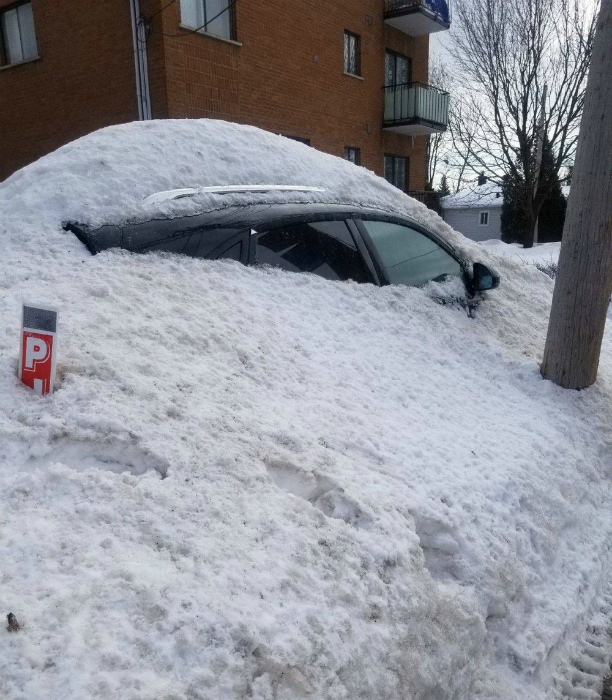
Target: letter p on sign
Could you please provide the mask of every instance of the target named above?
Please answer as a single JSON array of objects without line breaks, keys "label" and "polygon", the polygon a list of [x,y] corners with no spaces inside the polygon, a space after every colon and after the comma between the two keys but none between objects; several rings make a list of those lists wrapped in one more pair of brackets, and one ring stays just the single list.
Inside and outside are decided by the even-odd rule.
[{"label": "letter p on sign", "polygon": [[23,308],[19,378],[39,395],[45,395],[53,392],[55,375],[56,349],[57,343],[56,339],[58,310],[54,308],[24,303]]}]

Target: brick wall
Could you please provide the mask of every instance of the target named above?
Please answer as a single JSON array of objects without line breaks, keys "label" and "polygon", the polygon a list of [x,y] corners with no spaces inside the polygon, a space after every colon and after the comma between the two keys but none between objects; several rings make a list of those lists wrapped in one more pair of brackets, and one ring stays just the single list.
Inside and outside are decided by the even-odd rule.
[{"label": "brick wall", "polygon": [[[240,0],[236,6],[237,45],[204,35],[168,36],[179,32],[180,15],[179,2],[174,3],[153,20],[153,32],[164,32],[168,95],[168,110],[171,117],[212,117],[252,124],[274,132],[310,139],[311,146],[342,157],[346,145],[360,148],[362,164],[382,175],[384,152],[410,157],[410,189],[424,189],[426,137],[410,137],[382,131],[383,108],[384,58],[386,48],[412,57],[413,80],[427,82],[429,37],[412,38],[384,24],[382,0],[268,0],[264,3],[251,3]],[[343,46],[345,29],[360,35],[362,51],[361,70],[363,80],[343,74]]]},{"label": "brick wall", "polygon": [[[237,45],[200,34],[181,36],[179,0],[160,11],[169,0],[141,0],[143,16],[153,17],[148,42],[148,58],[153,117],[212,117],[252,124],[279,133],[310,139],[312,146],[342,157],[345,145],[361,148],[362,164],[382,174],[384,152],[410,157],[409,188],[422,190],[425,180],[425,137],[409,137],[382,131],[385,47],[412,58],[413,80],[427,81],[428,59],[428,37],[413,39],[383,23],[383,0],[269,0],[257,3],[239,0],[236,6]],[[0,178],[71,140],[103,126],[138,119],[129,0],[61,0],[32,0],[40,60],[0,69]],[[363,80],[343,74],[343,33],[345,28],[361,36]],[[12,0],[0,0],[0,8],[12,4]]]},{"label": "brick wall", "polygon": [[[101,0],[87,2],[78,0],[32,0],[32,4],[40,59],[0,69],[0,181],[20,167],[74,139],[106,125],[138,119],[135,82],[130,9],[127,0]],[[13,4],[6,0],[0,0],[0,8]]]}]

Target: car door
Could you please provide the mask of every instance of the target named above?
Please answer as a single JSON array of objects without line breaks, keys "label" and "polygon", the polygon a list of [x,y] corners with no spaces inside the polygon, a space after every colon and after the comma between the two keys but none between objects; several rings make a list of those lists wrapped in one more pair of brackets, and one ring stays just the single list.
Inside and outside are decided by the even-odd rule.
[{"label": "car door", "polygon": [[259,265],[268,265],[296,272],[308,272],[331,280],[365,282],[376,282],[345,220],[332,220],[330,221],[303,221],[260,227],[252,236],[252,244],[255,248],[253,263]]},{"label": "car door", "polygon": [[381,220],[359,219],[356,223],[370,251],[378,269],[379,275],[382,283],[397,284],[420,287],[431,281],[439,282],[452,278],[458,278],[466,282],[466,272],[464,263],[453,254],[451,250],[433,237],[418,229],[407,224]]}]

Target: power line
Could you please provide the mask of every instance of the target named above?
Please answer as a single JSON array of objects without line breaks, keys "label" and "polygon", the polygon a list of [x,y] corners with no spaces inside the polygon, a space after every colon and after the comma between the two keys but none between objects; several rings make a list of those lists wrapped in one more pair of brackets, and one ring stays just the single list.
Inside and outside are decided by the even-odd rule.
[{"label": "power line", "polygon": [[175,0],[170,0],[170,2],[169,2],[159,10],[149,17],[148,16],[147,22],[149,22],[158,15],[162,13],[169,7],[177,1]]}]

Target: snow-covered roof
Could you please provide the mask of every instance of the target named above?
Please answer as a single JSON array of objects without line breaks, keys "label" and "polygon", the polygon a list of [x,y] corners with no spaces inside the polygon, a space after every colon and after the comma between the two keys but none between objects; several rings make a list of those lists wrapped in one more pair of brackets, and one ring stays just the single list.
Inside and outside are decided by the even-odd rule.
[{"label": "snow-covered roof", "polygon": [[[570,664],[608,643],[607,567],[612,533],[612,490],[608,426],[611,413],[612,349],[606,336],[600,366],[601,384],[585,392],[566,392],[542,380],[539,373],[553,283],[535,268],[495,255],[451,230],[439,217],[364,169],[261,130],[218,122],[187,120],[120,125],[89,135],[30,165],[0,184],[0,507],[1,601],[22,625],[21,631],[0,633],[0,687],[2,699],[210,698],[228,700],[436,697],[543,700],[555,682],[560,689],[608,664]],[[499,269],[503,286],[488,295],[473,320],[460,308],[434,302],[427,290],[330,282],[318,277],[165,254],[136,255],[115,249],[92,257],[61,222],[101,223],[220,205],[238,195],[205,195],[147,206],[142,197],[162,190],[220,184],[273,182],[322,186],[326,193],[255,194],[307,201],[314,196],[389,208],[419,217],[467,254]],[[22,300],[59,307],[58,391],[44,400],[21,385],[15,375]]]},{"label": "snow-covered roof", "polygon": [[[494,183],[489,182],[482,185],[477,185],[464,189],[457,193],[441,198],[440,203],[444,210],[469,208],[470,209],[494,208],[503,206],[503,196],[501,186]],[[570,186],[566,185],[561,187],[563,195],[566,199],[569,198]]]},{"label": "snow-covered roof", "polygon": [[489,208],[502,207],[503,203],[503,198],[501,186],[491,182],[480,185],[476,185],[462,190],[457,193],[441,198],[440,203],[444,210],[452,209],[473,208]]}]

